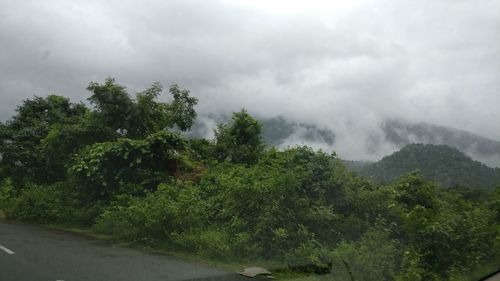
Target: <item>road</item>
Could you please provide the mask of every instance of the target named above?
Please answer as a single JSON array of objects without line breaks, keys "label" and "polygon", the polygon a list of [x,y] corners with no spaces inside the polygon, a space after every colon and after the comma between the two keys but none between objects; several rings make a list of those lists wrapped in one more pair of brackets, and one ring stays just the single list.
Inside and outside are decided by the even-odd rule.
[{"label": "road", "polygon": [[142,281],[171,280],[249,280],[230,271],[197,263],[184,261],[174,257],[149,253],[133,249],[113,246],[108,242],[72,233],[19,223],[0,220],[0,281],[79,281],[83,280],[98,281],[138,280]]}]

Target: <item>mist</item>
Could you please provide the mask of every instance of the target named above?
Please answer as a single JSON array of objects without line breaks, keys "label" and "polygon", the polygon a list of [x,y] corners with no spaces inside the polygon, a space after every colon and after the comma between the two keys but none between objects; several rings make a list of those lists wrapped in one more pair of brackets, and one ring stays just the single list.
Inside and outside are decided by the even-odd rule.
[{"label": "mist", "polygon": [[[381,125],[385,120],[396,119],[437,124],[464,130],[500,141],[500,78],[499,1],[482,1],[480,5],[470,1],[348,1],[250,1],[18,1],[0,0],[0,121],[8,119],[22,100],[37,95],[58,94],[71,97],[73,101],[85,101],[89,95],[85,89],[90,81],[100,82],[110,75],[134,93],[158,81],[166,85],[177,83],[199,98],[198,114],[202,117],[210,114],[227,115],[242,108],[262,118],[281,116],[292,122],[311,124],[335,132],[335,145],[307,142],[315,147],[335,151],[347,159],[377,160],[398,148],[385,140]],[[283,145],[305,143],[299,131]]]}]

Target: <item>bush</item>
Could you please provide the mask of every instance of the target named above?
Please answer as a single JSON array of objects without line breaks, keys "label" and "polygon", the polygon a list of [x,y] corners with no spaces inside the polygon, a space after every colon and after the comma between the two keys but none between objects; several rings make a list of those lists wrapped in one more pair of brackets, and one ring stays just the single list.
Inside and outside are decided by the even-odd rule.
[{"label": "bush", "polygon": [[0,184],[0,211],[5,213],[7,216],[11,213],[13,208],[15,204],[15,200],[16,198],[14,188],[10,179],[4,179]]},{"label": "bush", "polygon": [[139,241],[150,243],[157,241],[166,242],[171,242],[171,234],[186,229],[200,226],[203,213],[203,204],[197,195],[196,189],[188,185],[184,185],[180,184],[176,186],[162,184],[156,192],[149,193],[143,198],[126,195],[120,195],[115,197],[111,205],[98,218],[94,228],[97,232],[112,235],[120,240]]},{"label": "bush", "polygon": [[72,220],[72,208],[68,208],[68,203],[61,183],[57,183],[49,186],[44,186],[34,185],[22,190],[18,198],[16,198],[12,211],[9,215],[9,217],[25,221],[41,223],[50,223],[67,222]]},{"label": "bush", "polygon": [[211,228],[213,229],[196,229],[181,233],[176,233],[173,235],[173,239],[176,246],[182,249],[191,251],[205,257],[218,259],[221,260],[227,260],[235,256],[236,249],[232,247],[229,234],[223,229]]},{"label": "bush", "polygon": [[378,226],[368,230],[358,241],[349,243],[343,242],[333,251],[333,270],[332,275],[335,280],[351,280],[351,275],[354,280],[394,280],[394,276],[398,269],[398,261],[402,251],[399,242],[390,238],[390,234],[384,227]]},{"label": "bush", "polygon": [[141,232],[142,234],[141,226],[144,226],[142,222],[144,221],[143,212],[141,212],[138,204],[135,202],[131,204],[135,207],[117,205],[106,208],[103,212],[97,219],[93,229],[99,233],[111,235],[115,238],[121,240],[136,241],[141,240]]}]

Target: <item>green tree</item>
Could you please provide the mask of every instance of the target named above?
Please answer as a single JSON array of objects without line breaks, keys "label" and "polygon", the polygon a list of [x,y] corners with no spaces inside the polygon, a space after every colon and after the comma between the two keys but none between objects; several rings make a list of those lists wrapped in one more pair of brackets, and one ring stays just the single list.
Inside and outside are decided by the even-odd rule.
[{"label": "green tree", "polygon": [[169,104],[157,101],[163,90],[161,83],[155,83],[145,91],[137,93],[135,99],[130,96],[124,87],[116,83],[114,79],[108,77],[103,84],[92,82],[87,89],[93,93],[89,100],[95,107],[94,113],[105,124],[113,130],[118,132],[120,136],[125,136],[129,138],[144,138],[149,135],[168,128],[176,127],[183,131],[189,130],[193,124],[196,117],[196,113],[194,107],[197,103],[197,98],[189,96],[189,90],[182,90],[175,84],[170,87],[169,92],[172,96],[172,100]]},{"label": "green tree", "polygon": [[94,144],[83,149],[77,156],[74,164],[70,170],[77,185],[82,194],[86,194],[89,199],[109,199],[112,195],[125,193],[126,194],[143,195],[145,190],[154,190],[160,182],[166,182],[183,168],[183,162],[182,153],[185,149],[187,143],[178,134],[169,132],[159,132],[141,140],[136,140],[123,138],[115,141]]},{"label": "green tree", "polygon": [[215,132],[215,138],[216,142],[215,151],[215,156],[219,161],[223,161],[227,160],[233,163],[252,164],[256,163],[261,154],[263,153],[265,145],[261,134],[262,130],[262,125],[243,109],[239,112],[233,113],[230,124],[219,124]]},{"label": "green tree", "polygon": [[17,114],[4,124],[0,124],[0,153],[1,157],[0,162],[0,168],[3,174],[12,178],[14,186],[20,187],[29,182],[42,183],[51,183],[60,180],[64,177],[64,171],[52,168],[47,158],[48,154],[44,153],[42,142],[54,126],[62,124],[76,124],[80,118],[86,114],[87,108],[81,103],[75,104],[70,102],[69,99],[61,96],[51,95],[44,98],[35,96],[33,99],[25,100],[22,105],[17,108]]},{"label": "green tree", "polygon": [[100,84],[92,81],[86,89],[93,93],[88,99],[95,107],[94,114],[98,116],[102,121],[105,124],[113,130],[118,132],[122,135],[126,135],[130,128],[130,123],[132,122],[133,114],[135,110],[135,106],[133,101],[123,86],[116,84],[114,78],[107,78],[104,84]]},{"label": "green tree", "polygon": [[40,152],[44,158],[49,171],[53,171],[59,174],[61,180],[65,178],[66,172],[73,162],[73,156],[86,146],[102,142],[110,141],[117,138],[117,133],[105,125],[91,113],[87,112],[83,117],[77,119],[71,123],[59,123],[52,125],[50,130],[44,139],[41,140],[41,148]]},{"label": "green tree", "polygon": [[193,107],[198,103],[198,99],[189,95],[189,91],[184,89],[180,89],[177,84],[173,84],[169,89],[169,91],[173,98],[173,100],[168,106],[169,113],[168,116],[168,121],[171,126],[175,125],[182,131],[186,131],[190,129],[194,123],[197,115]]}]

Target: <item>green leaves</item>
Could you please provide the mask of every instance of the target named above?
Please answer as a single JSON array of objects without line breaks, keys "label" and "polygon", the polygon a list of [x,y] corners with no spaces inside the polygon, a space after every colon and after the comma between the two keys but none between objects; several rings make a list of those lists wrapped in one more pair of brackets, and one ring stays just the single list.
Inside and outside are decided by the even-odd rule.
[{"label": "green leaves", "polygon": [[178,134],[166,132],[158,132],[143,140],[120,139],[116,141],[97,144],[88,147],[78,154],[70,171],[74,177],[80,184],[81,188],[92,194],[107,197],[120,191],[125,192],[121,187],[127,184],[141,185],[140,194],[144,190],[154,190],[160,182],[169,180],[182,166],[181,152],[185,149],[186,143]]},{"label": "green leaves", "polygon": [[0,124],[0,155],[2,156],[0,160],[0,171],[11,178],[15,187],[20,188],[31,182],[40,183],[52,183],[64,179],[64,170],[60,170],[60,165],[56,165],[48,159],[49,155],[45,149],[43,142],[45,138],[55,136],[51,132],[53,128],[70,125],[75,123],[86,114],[87,110],[83,104],[76,104],[70,103],[69,99],[61,96],[50,95],[45,98],[35,97],[30,100],[25,100],[22,105],[17,108],[17,114],[10,120],[4,124]]},{"label": "green leaves", "polygon": [[215,149],[215,158],[220,161],[228,161],[233,163],[237,163],[250,165],[255,163],[257,161],[264,150],[264,144],[261,133],[262,128],[261,124],[243,109],[239,112],[233,113],[232,119],[230,124],[219,124],[215,133],[216,144]]},{"label": "green leaves", "polygon": [[[86,146],[116,140],[121,137],[132,139],[145,139],[154,134],[164,132],[168,128],[178,127],[182,130],[188,130],[192,125],[196,116],[194,109],[197,99],[189,95],[189,91],[180,89],[176,84],[170,88],[173,100],[169,103],[157,102],[162,90],[161,84],[155,83],[148,89],[137,94],[134,100],[128,93],[125,87],[118,84],[111,78],[107,78],[103,84],[92,82],[87,88],[92,94],[89,99],[94,108],[91,110],[81,103],[74,104],[66,97],[51,95],[44,98],[38,97],[25,101],[17,109],[17,114],[4,124],[0,124],[0,176],[10,176],[16,189],[30,183],[39,184],[49,184],[68,179],[66,169],[73,164],[73,156]],[[139,157],[127,164],[129,168],[142,163],[143,159]],[[76,169],[85,170],[89,178],[92,173],[90,169],[82,166]],[[98,151],[94,151],[93,157],[100,157]],[[159,175],[155,176],[156,181],[163,176]],[[127,160],[128,154],[121,155]],[[176,170],[172,166],[169,170]],[[143,148],[142,153],[147,153]]]},{"label": "green leaves", "polygon": [[174,84],[168,89],[173,99],[170,103],[158,102],[157,100],[160,96],[163,90],[162,85],[157,82],[144,91],[136,94],[135,100],[128,94],[125,87],[115,83],[115,79],[109,78],[102,84],[91,82],[87,89],[93,93],[89,99],[96,109],[93,113],[105,124],[113,130],[118,132],[123,136],[130,138],[144,138],[151,134],[170,128],[177,126],[181,131],[189,130],[193,124],[196,117],[196,113],[194,107],[197,103],[197,98],[189,96],[189,91],[180,89],[178,85]]},{"label": "green leaves", "polygon": [[198,99],[194,97],[189,96],[189,90],[181,90],[177,84],[170,85],[169,92],[173,96],[173,100],[168,106],[168,120],[169,124],[177,126],[181,131],[185,131],[189,130],[192,126],[197,115],[193,107],[198,103]]},{"label": "green leaves", "polygon": [[134,108],[135,106],[131,98],[123,86],[116,84],[114,78],[107,78],[104,84],[100,84],[92,81],[87,88],[87,90],[93,93],[88,100],[97,108],[94,112],[105,124],[113,130],[120,132],[124,136],[129,128],[132,121]]}]

